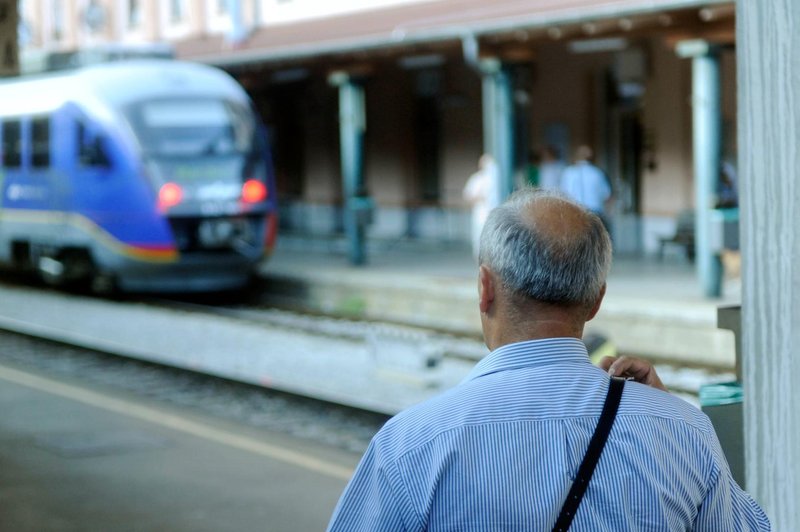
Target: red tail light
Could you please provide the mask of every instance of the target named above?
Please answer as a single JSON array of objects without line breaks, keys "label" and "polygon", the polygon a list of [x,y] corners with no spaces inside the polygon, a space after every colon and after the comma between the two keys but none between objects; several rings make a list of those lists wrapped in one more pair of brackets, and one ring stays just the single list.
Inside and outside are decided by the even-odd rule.
[{"label": "red tail light", "polygon": [[267,198],[267,190],[265,185],[261,181],[254,179],[249,179],[243,184],[242,191],[242,200],[246,203],[257,203],[263,201]]},{"label": "red tail light", "polygon": [[164,210],[168,209],[177,205],[183,200],[183,190],[178,184],[169,182],[164,184],[160,189],[158,196],[158,204],[161,209]]}]

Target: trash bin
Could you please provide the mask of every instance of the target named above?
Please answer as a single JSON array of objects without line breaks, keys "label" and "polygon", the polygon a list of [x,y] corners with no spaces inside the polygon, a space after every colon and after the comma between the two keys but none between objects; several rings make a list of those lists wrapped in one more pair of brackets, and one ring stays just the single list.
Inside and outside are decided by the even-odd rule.
[{"label": "trash bin", "polygon": [[710,211],[710,218],[709,245],[712,251],[719,253],[725,250],[739,250],[739,210],[736,208],[728,208],[726,209],[714,209]]},{"label": "trash bin", "polygon": [[744,451],[743,413],[743,389],[740,382],[729,382],[704,385],[699,389],[699,397],[702,411],[710,418],[734,478],[740,486],[745,486]]}]

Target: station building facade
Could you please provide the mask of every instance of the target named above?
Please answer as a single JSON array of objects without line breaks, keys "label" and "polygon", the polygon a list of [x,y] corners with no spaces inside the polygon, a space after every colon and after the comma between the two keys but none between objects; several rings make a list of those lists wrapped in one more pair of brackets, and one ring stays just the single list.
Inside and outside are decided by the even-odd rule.
[{"label": "station building facade", "polygon": [[[482,153],[491,151],[502,164],[509,191],[522,179],[532,150],[554,144],[568,163],[578,144],[593,146],[597,164],[607,172],[615,191],[611,214],[616,249],[622,253],[656,253],[663,238],[673,234],[679,213],[713,203],[719,164],[736,160],[736,94],[734,6],[730,1],[662,0],[578,0],[566,4],[558,1],[394,0],[342,3],[303,0],[63,1],[55,12],[48,1],[24,0],[20,7],[27,49],[65,50],[107,43],[171,42],[177,58],[205,62],[226,69],[247,88],[270,130],[281,204],[282,230],[304,235],[333,236],[345,230],[350,195],[369,197],[375,207],[367,234],[381,239],[413,238],[446,242],[468,242],[468,209],[461,194]],[[696,106],[706,90],[713,100],[710,118],[699,125]],[[344,105],[355,106],[357,124],[348,130],[342,127]],[[355,139],[360,144],[352,162],[341,148]],[[703,184],[696,176],[700,159],[709,162]],[[698,67],[698,56],[713,68],[710,76]],[[345,94],[347,86],[359,91]]]}]

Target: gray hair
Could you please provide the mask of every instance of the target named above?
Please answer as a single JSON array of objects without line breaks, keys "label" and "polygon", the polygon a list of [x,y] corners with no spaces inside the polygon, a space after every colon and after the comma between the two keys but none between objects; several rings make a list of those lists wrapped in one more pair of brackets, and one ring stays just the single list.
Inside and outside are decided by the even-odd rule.
[{"label": "gray hair", "polygon": [[[516,295],[542,302],[561,305],[591,305],[595,303],[605,282],[611,264],[612,248],[609,236],[599,217],[558,192],[528,188],[517,192],[511,198],[491,212],[481,234],[479,257],[479,263],[487,266],[499,276],[504,287]],[[557,230],[542,231],[535,220],[526,215],[534,202],[563,202],[563,203],[580,211],[585,219],[585,230],[561,234]]]}]

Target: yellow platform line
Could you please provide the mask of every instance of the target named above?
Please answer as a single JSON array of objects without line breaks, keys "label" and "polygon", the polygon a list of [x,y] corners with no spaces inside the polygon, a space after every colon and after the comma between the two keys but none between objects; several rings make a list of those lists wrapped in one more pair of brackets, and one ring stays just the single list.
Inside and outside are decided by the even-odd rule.
[{"label": "yellow platform line", "polygon": [[223,445],[245,451],[323,475],[347,481],[353,473],[352,469],[327,462],[292,450],[262,442],[252,438],[236,435],[199,423],[132,402],[57,381],[0,365],[0,379],[115,413],[138,419]]}]

